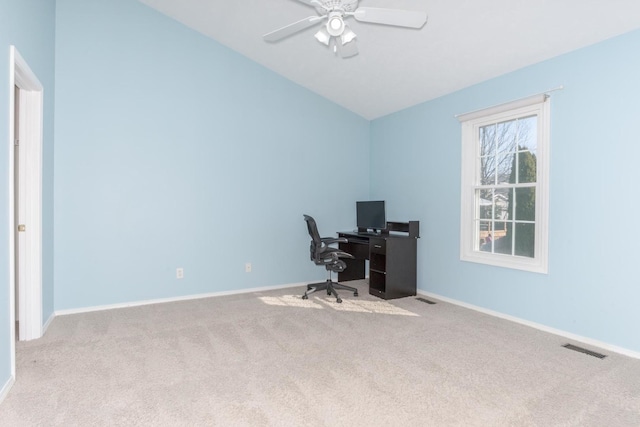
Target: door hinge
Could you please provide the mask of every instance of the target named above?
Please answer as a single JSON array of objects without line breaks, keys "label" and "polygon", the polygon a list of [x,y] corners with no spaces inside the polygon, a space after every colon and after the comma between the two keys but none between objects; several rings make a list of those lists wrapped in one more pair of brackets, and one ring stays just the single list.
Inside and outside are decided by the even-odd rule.
[{"label": "door hinge", "polygon": [[26,225],[22,224],[21,224],[19,225],[18,226],[18,232],[25,232],[26,230]]},{"label": "door hinge", "polygon": [[14,146],[18,146],[20,145],[19,143],[19,139],[15,139],[14,142]]}]

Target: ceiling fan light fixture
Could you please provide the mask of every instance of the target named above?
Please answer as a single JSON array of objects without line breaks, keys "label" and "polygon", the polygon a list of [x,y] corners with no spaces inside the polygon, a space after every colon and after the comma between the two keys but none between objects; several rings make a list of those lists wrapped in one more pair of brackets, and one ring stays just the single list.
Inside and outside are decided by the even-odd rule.
[{"label": "ceiling fan light fixture", "polygon": [[326,26],[327,32],[332,36],[336,37],[342,35],[345,29],[345,25],[342,16],[341,12],[332,12],[329,16]]},{"label": "ceiling fan light fixture", "polygon": [[339,18],[341,17],[333,17],[329,22],[331,29],[335,31],[339,31],[342,27],[342,20]]},{"label": "ceiling fan light fixture", "polygon": [[323,28],[321,28],[314,36],[319,42],[323,44],[328,46],[331,38],[330,34]]},{"label": "ceiling fan light fixture", "polygon": [[341,36],[341,41],[343,45],[348,43],[352,41],[356,38],[356,34],[347,26],[345,26],[345,29]]}]

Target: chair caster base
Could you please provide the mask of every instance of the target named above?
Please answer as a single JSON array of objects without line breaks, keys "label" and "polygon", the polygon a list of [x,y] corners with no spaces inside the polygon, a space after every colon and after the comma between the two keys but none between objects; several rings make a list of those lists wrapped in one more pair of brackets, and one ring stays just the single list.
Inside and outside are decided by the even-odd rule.
[{"label": "chair caster base", "polygon": [[337,303],[342,303],[342,299],[340,297],[337,293],[337,290],[343,290],[347,291],[352,292],[354,297],[358,297],[359,293],[357,288],[348,286],[329,280],[325,282],[316,283],[307,285],[307,290],[302,297],[303,300],[307,300],[309,295],[316,292],[326,291],[327,296],[335,296]]}]

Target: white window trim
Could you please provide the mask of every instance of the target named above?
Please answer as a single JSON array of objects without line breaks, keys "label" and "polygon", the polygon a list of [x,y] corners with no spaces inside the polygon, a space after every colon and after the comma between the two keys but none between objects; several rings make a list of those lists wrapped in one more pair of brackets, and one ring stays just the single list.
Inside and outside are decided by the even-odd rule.
[{"label": "white window trim", "polygon": [[[548,273],[548,231],[549,183],[550,107],[549,96],[543,94],[458,116],[462,127],[461,210],[460,260],[539,273]],[[500,121],[505,121],[532,114],[537,115],[539,142],[536,155],[537,159],[536,211],[535,253],[533,258],[484,252],[477,249],[476,243],[479,239],[474,226],[475,209],[474,192],[477,168],[478,168],[476,152],[477,136],[481,126]]]}]

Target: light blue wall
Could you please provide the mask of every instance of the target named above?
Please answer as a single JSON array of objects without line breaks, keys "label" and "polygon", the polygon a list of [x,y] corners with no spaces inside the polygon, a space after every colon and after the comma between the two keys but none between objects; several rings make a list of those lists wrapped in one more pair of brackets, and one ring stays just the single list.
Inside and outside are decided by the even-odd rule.
[{"label": "light blue wall", "polygon": [[[565,55],[370,123],[293,84],[220,45],[164,17],[133,0],[32,0],[0,0],[0,102],[0,161],[8,171],[8,46],[15,44],[45,86],[43,318],[64,309],[299,282],[323,275],[309,261],[302,212],[317,217],[323,234],[353,226],[353,200],[371,197],[387,199],[389,220],[421,220],[419,287],[424,290],[640,352],[640,340],[632,328],[640,319],[635,306],[640,296],[634,266],[639,255],[633,213],[639,211],[634,184],[640,177],[634,131],[639,109],[633,95],[639,90],[640,60],[632,54],[640,48],[640,31]],[[532,94],[562,84],[566,88],[552,96],[552,114],[550,274],[542,275],[459,262],[460,127],[454,115]],[[0,337],[0,387],[10,377],[8,246],[0,245]],[[8,175],[0,174],[0,231],[8,242]],[[186,279],[175,280],[175,267],[185,267]],[[244,274],[244,262],[253,262],[254,273]],[[54,162],[54,101],[56,149]]]},{"label": "light blue wall", "polygon": [[[637,184],[640,180],[638,129],[640,81],[640,56],[633,53],[640,51],[640,32],[636,31],[544,62],[372,122],[371,167],[372,197],[387,199],[390,217],[421,220],[421,238],[419,242],[419,289],[639,352],[640,336],[635,325],[640,324],[640,291],[637,268],[640,252],[637,214],[640,210]],[[548,276],[459,261],[461,131],[455,115],[490,106],[554,88],[563,84],[566,89],[552,94],[550,210],[550,265]],[[388,168],[389,153],[398,154],[398,167]]]},{"label": "light blue wall", "polygon": [[9,282],[9,174],[10,151],[9,132],[9,53],[11,44],[15,46],[44,86],[44,92],[43,191],[43,317],[45,321],[53,312],[53,226],[53,145],[54,65],[54,23],[55,3],[48,0],[0,0],[0,171],[0,239],[1,243],[0,248],[0,390],[11,376],[10,333],[12,326],[9,320],[9,293],[13,284]]},{"label": "light blue wall", "polygon": [[[324,277],[324,271],[309,263],[307,235],[302,213],[314,214],[324,235],[354,226],[355,200],[369,196],[369,122],[278,76],[248,59],[133,0],[58,0],[57,5],[56,60],[55,253],[55,308],[60,310],[212,292],[286,284]],[[175,280],[177,266],[185,268],[185,279]],[[253,263],[253,273],[244,273],[245,262]]]}]

